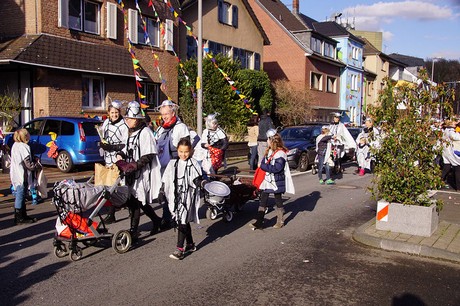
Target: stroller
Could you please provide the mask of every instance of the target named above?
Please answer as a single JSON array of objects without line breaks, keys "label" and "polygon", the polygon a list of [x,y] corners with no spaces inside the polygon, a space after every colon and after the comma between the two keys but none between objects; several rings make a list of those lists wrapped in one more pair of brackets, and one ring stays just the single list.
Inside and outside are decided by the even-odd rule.
[{"label": "stroller", "polygon": [[[56,222],[56,233],[53,243],[55,257],[62,258],[68,255],[72,261],[77,261],[83,256],[82,249],[77,243],[81,243],[85,246],[90,246],[103,239],[111,239],[113,249],[118,253],[124,253],[128,251],[132,242],[132,238],[129,230],[121,230],[114,234],[109,233],[99,212],[103,206],[112,205],[116,207],[120,207],[124,205],[128,199],[129,195],[129,191],[127,186],[118,186],[121,179],[120,176],[112,186],[94,186],[88,182],[82,183],[77,183],[72,180],[66,180],[56,183],[53,189],[53,196],[52,203],[55,205],[58,215]],[[93,221],[96,215],[100,218],[100,222]],[[85,212],[91,213],[85,218]]]},{"label": "stroller", "polygon": [[204,186],[205,194],[204,200],[207,205],[207,209],[206,214],[207,219],[215,220],[219,214],[223,214],[223,221],[230,222],[233,218],[233,212],[229,210],[229,205],[226,204],[226,200],[230,194],[230,189],[225,183],[218,181],[212,181]]}]

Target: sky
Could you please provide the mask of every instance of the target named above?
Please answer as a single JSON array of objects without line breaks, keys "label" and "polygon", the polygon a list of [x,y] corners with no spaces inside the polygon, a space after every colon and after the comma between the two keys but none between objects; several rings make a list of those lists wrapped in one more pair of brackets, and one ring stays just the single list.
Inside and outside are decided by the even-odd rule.
[{"label": "sky", "polygon": [[[396,53],[427,59],[440,58],[451,60],[460,60],[460,0],[432,0],[394,1],[354,0],[341,1],[335,0],[299,0],[300,12],[318,21],[325,21],[338,13],[342,13],[341,22],[355,23],[355,30],[372,31],[378,31],[383,33],[383,42],[382,51],[387,54]],[[292,0],[281,0],[288,8],[292,11]]]}]

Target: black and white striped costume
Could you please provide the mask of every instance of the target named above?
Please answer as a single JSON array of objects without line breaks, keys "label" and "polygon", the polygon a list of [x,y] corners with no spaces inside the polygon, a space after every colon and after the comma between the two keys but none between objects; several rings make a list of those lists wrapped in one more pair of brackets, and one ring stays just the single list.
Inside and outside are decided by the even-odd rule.
[{"label": "black and white striped costume", "polygon": [[[122,117],[120,115],[119,119],[112,123],[109,118],[105,120],[102,126],[103,138],[107,141],[109,145],[119,145],[127,143],[128,135],[128,127]],[[106,166],[109,167],[117,161],[116,156],[118,150],[113,149],[104,150],[104,158]]]}]

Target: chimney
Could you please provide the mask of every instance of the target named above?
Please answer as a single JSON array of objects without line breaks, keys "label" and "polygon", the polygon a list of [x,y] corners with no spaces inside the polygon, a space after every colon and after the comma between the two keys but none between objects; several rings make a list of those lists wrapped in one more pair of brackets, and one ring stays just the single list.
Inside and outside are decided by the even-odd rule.
[{"label": "chimney", "polygon": [[292,9],[292,13],[295,14],[299,14],[299,0],[293,0]]}]

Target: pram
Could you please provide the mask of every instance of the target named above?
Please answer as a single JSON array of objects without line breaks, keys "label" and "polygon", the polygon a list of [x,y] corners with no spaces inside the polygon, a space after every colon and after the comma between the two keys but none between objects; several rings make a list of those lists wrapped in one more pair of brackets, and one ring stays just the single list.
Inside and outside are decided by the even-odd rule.
[{"label": "pram", "polygon": [[239,177],[235,174],[225,175],[210,174],[209,177],[216,180],[205,185],[205,203],[207,204],[208,208],[206,212],[206,217],[212,220],[216,219],[221,212],[222,212],[224,221],[229,222],[233,219],[232,207],[235,212],[241,211],[245,203],[249,200],[257,197],[257,188],[252,185],[252,177]]},{"label": "pram", "polygon": [[[112,186],[94,186],[88,182],[82,183],[77,183],[72,180],[66,180],[56,183],[53,188],[53,196],[52,203],[55,205],[58,215],[56,223],[56,233],[53,243],[55,257],[62,258],[68,255],[72,261],[78,260],[83,256],[82,249],[78,244],[80,242],[86,246],[93,245],[100,240],[105,239],[111,239],[113,249],[118,253],[124,253],[128,251],[132,242],[132,238],[129,230],[121,230],[114,234],[109,233],[99,212],[103,206],[112,205],[116,207],[120,207],[124,205],[128,199],[129,195],[129,191],[127,186],[118,186],[121,179],[120,176]],[[85,217],[85,212],[92,210],[88,217]],[[96,216],[100,218],[100,222],[93,221]]]}]

